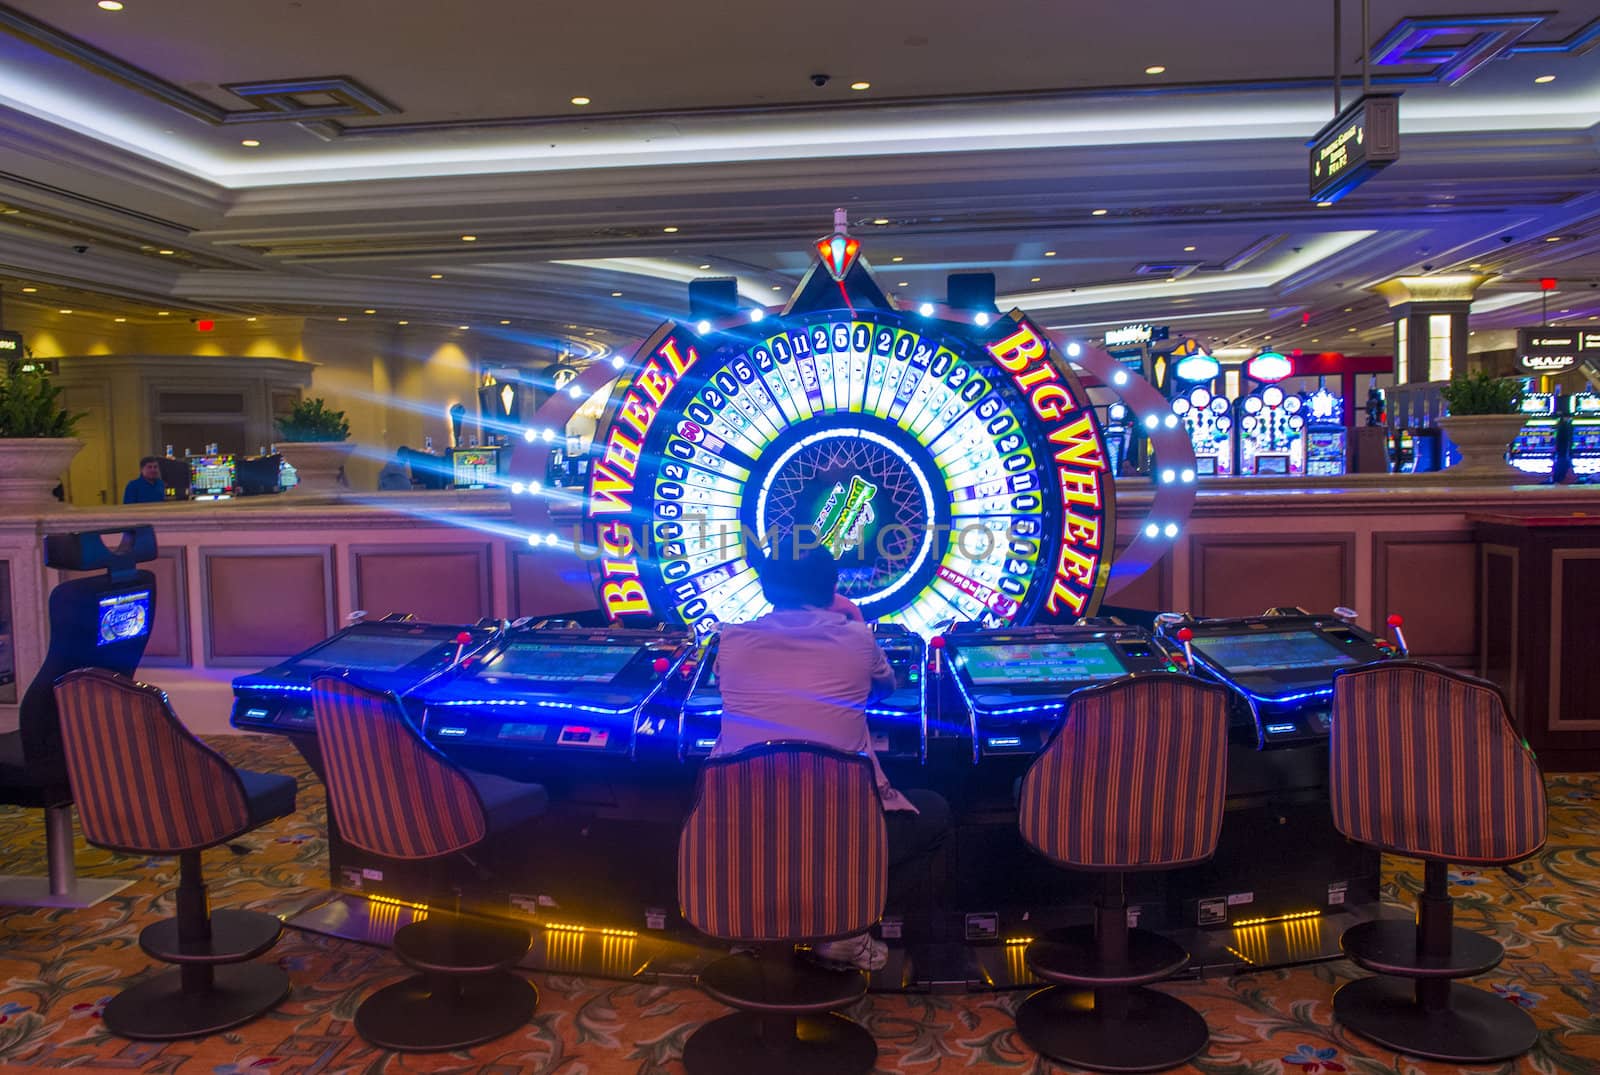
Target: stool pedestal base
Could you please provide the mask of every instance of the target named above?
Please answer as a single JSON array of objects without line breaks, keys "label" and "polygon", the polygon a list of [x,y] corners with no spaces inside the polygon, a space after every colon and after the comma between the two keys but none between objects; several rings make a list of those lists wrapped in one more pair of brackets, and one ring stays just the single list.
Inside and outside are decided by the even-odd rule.
[{"label": "stool pedestal base", "polygon": [[1414,983],[1405,979],[1370,977],[1347,983],[1336,992],[1333,1003],[1335,1020],[1355,1034],[1400,1053],[1411,1056],[1465,1064],[1474,1064],[1514,1058],[1532,1049],[1538,1034],[1534,1021],[1516,1005],[1492,993],[1453,982],[1430,983],[1435,990],[1442,986],[1447,1006],[1439,1010],[1426,1009],[1417,1003]]},{"label": "stool pedestal base", "polygon": [[453,978],[440,974],[419,974],[377,990],[362,1002],[353,1018],[356,1031],[366,1041],[381,1048],[405,1052],[436,1052],[466,1048],[500,1038],[526,1025],[537,1007],[538,993],[533,984],[511,972],[500,972]]},{"label": "stool pedestal base", "polygon": [[210,979],[209,988],[184,990],[186,968],[167,971],[122,991],[109,1002],[103,1012],[103,1023],[111,1033],[128,1039],[165,1041],[207,1036],[248,1022],[271,1010],[290,995],[290,978],[280,967],[265,964],[249,963],[201,968]]},{"label": "stool pedestal base", "polygon": [[1125,990],[1126,1012],[1113,1016],[1097,1010],[1094,992],[1057,986],[1039,990],[1026,999],[1016,1012],[1017,1032],[1028,1045],[1041,1054],[1062,1063],[1086,1069],[1113,1073],[1162,1071],[1185,1063],[1205,1049],[1210,1036],[1203,1017],[1183,1001],[1152,989],[1138,987]]},{"label": "stool pedestal base", "polygon": [[787,1016],[739,1011],[704,1025],[685,1042],[683,1060],[688,1075],[869,1075],[879,1054],[875,1040],[865,1028],[840,1015],[830,1013]]}]

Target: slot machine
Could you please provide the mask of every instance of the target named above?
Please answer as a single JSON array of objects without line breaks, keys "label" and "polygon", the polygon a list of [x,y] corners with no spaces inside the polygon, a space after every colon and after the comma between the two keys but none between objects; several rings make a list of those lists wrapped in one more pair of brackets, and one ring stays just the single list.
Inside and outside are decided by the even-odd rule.
[{"label": "slot machine", "polygon": [[1226,396],[1212,394],[1205,385],[1195,385],[1184,395],[1173,400],[1172,409],[1182,422],[1189,436],[1196,461],[1196,474],[1204,477],[1234,475],[1233,408]]},{"label": "slot machine", "polygon": [[1539,481],[1552,482],[1559,480],[1562,475],[1561,429],[1562,421],[1558,408],[1558,396],[1554,393],[1526,392],[1522,398],[1521,411],[1526,417],[1525,424],[1512,443],[1507,458],[1512,465]]},{"label": "slot machine", "polygon": [[190,476],[190,500],[218,500],[229,499],[237,494],[236,460],[233,455],[212,454],[199,456],[189,456],[188,461]]},{"label": "slot machine", "polygon": [[499,461],[500,449],[493,447],[453,448],[451,455],[452,483],[456,489],[474,489],[491,488],[501,484],[499,476]]},{"label": "slot machine", "polygon": [[1568,397],[1567,405],[1568,421],[1567,455],[1573,482],[1584,484],[1600,482],[1600,395],[1593,392],[1581,392]]},{"label": "slot machine", "polygon": [[1302,412],[1306,420],[1305,473],[1309,476],[1339,476],[1347,472],[1348,433],[1344,420],[1344,406],[1342,397],[1320,385],[1318,390],[1303,397]]},{"label": "slot machine", "polygon": [[1239,473],[1243,475],[1299,476],[1305,474],[1306,426],[1301,397],[1289,394],[1276,384],[1266,384],[1252,392],[1238,403]]}]

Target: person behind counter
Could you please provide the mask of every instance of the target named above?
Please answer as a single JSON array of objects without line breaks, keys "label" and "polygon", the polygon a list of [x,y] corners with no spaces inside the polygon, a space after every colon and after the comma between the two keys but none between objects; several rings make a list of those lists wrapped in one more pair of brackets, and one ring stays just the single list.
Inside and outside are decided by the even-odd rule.
[{"label": "person behind counter", "polygon": [[[723,625],[716,659],[724,706],[721,731],[713,757],[774,740],[801,740],[869,757],[875,770],[887,828],[890,906],[932,917],[942,885],[943,849],[951,833],[951,809],[936,792],[892,788],[872,751],[864,706],[894,690],[895,675],[858,609],[837,596],[838,565],[825,547],[800,552],[792,540],[780,541],[772,556],[755,558],[761,585],[774,610],[750,623]],[[813,954],[826,963],[876,970],[887,962],[887,946],[865,933],[815,946]]]},{"label": "person behind counter", "polygon": [[164,502],[166,498],[166,488],[161,476],[159,457],[147,456],[140,461],[140,474],[126,484],[122,499],[122,504],[159,503]]}]

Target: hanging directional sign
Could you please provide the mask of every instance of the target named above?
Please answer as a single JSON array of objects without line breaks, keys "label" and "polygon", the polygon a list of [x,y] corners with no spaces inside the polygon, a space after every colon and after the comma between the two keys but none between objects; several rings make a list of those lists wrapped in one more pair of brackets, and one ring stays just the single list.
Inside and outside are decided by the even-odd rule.
[{"label": "hanging directional sign", "polygon": [[1528,373],[1555,374],[1570,369],[1581,361],[1600,362],[1600,331],[1544,326],[1518,329],[1518,362]]},{"label": "hanging directional sign", "polygon": [[23,352],[23,341],[21,333],[0,331],[0,358],[11,357],[20,357]]},{"label": "hanging directional sign", "polygon": [[1317,202],[1337,201],[1378,171],[1399,159],[1398,95],[1364,95],[1319,132],[1310,144],[1310,199]]}]

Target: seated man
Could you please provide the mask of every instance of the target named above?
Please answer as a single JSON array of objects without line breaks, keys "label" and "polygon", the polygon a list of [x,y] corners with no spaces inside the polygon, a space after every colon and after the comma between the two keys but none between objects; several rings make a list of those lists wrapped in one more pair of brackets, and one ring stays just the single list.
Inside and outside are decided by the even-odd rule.
[{"label": "seated man", "polygon": [[[793,543],[758,564],[763,591],[775,609],[751,623],[723,625],[716,663],[725,712],[714,756],[773,740],[802,740],[853,753],[864,753],[872,761],[886,815],[890,905],[930,916],[944,879],[935,867],[951,829],[949,805],[936,792],[916,790],[903,793],[891,787],[872,752],[864,705],[894,690],[894,673],[857,610],[836,603],[837,563],[825,548],[797,552]],[[872,970],[885,965],[887,948],[867,934],[817,945],[815,952],[824,961]]]}]

